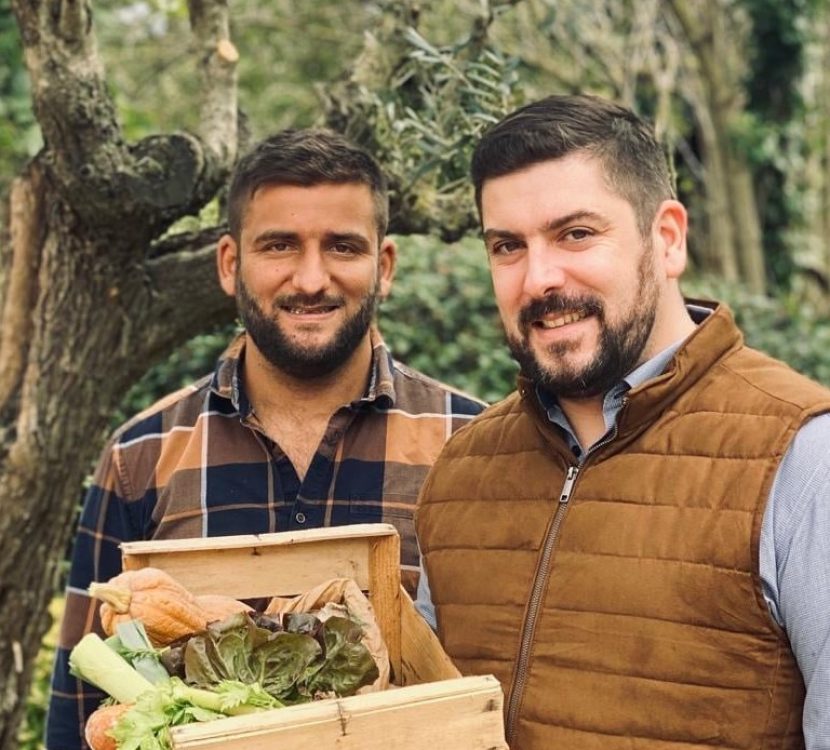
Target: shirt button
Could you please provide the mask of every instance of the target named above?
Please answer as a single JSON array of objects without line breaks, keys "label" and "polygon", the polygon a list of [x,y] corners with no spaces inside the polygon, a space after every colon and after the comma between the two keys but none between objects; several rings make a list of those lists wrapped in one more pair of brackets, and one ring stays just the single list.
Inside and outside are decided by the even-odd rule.
[{"label": "shirt button", "polygon": [[306,520],[306,515],[302,512],[298,512],[295,516],[295,521],[300,524],[304,524]]}]

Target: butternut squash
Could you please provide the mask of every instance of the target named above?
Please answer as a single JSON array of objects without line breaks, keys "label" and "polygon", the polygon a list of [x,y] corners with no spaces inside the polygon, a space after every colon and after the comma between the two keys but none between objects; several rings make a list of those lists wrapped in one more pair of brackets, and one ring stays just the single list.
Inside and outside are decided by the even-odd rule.
[{"label": "butternut squash", "polygon": [[157,646],[166,645],[182,637],[204,630],[208,622],[224,618],[233,613],[250,609],[243,604],[229,597],[213,596],[196,597],[163,571],[149,567],[122,573],[106,583],[92,583],[89,588],[90,595],[101,600],[100,615],[103,629],[107,635],[112,635],[120,622],[133,619],[141,620],[149,638]]}]

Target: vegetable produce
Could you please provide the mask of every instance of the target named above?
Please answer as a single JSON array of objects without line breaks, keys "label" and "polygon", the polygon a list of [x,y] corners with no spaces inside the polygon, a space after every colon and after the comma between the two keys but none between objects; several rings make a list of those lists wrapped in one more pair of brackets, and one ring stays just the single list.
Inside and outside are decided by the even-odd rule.
[{"label": "vegetable produce", "polygon": [[99,716],[90,731],[96,742],[105,740],[108,732],[116,741],[118,750],[166,750],[170,747],[168,732],[170,726],[248,713],[270,708],[280,707],[282,703],[268,694],[257,684],[246,685],[237,681],[224,681],[212,686],[212,690],[200,689],[187,685],[177,678],[169,678],[154,685],[142,676],[96,634],[88,634],[70,653],[70,664],[75,675],[99,687],[120,703],[131,704],[115,722],[104,723],[109,719],[106,712]]},{"label": "vegetable produce", "polygon": [[[351,695],[362,686],[375,687],[381,676],[373,651],[366,646],[364,627],[354,620],[349,607],[331,600],[313,605],[315,614],[302,610],[254,614],[240,602],[224,597],[206,597],[206,606],[162,571],[149,568],[122,574],[106,584],[95,584],[90,592],[105,600],[101,612],[107,628],[116,632],[104,642],[95,634],[86,635],[69,656],[72,673],[105,691],[120,704],[120,711],[100,709],[90,720],[87,730],[92,750],[123,750],[170,750],[170,728],[178,725],[253,712],[326,697]],[[211,607],[214,612],[243,609],[212,623],[206,620]],[[342,588],[343,581],[336,580],[320,586]]]},{"label": "vegetable produce", "polygon": [[118,623],[134,619],[141,620],[152,642],[158,645],[165,645],[187,635],[203,630],[209,622],[223,619],[231,613],[249,610],[247,606],[229,597],[210,596],[196,597],[163,571],[150,567],[137,570],[124,572],[105,583],[91,583],[88,594],[103,601],[100,610],[102,626],[107,635],[112,635]]},{"label": "vegetable produce", "polygon": [[141,694],[153,689],[153,684],[139,673],[122,657],[112,649],[95,633],[89,633],[83,637],[70,653],[69,663],[72,674],[104,691],[120,703],[134,703]]},{"label": "vegetable produce", "polygon": [[170,675],[161,660],[161,652],[154,648],[140,620],[131,620],[126,622],[119,623],[116,627],[116,634],[104,641],[108,646],[130,663],[135,670],[153,684],[169,680]]},{"label": "vegetable produce", "polygon": [[209,625],[204,633],[191,637],[181,646],[186,682],[201,686],[209,686],[223,680],[238,680],[244,683],[258,683],[271,695],[286,703],[306,702],[319,697],[352,695],[359,687],[372,683],[378,676],[377,666],[366,648],[360,641],[362,630],[359,625],[344,617],[331,617],[324,623],[312,614],[289,614],[282,623],[269,617],[237,614],[221,622]]},{"label": "vegetable produce", "polygon": [[92,750],[117,750],[116,742],[111,733],[113,726],[122,715],[131,708],[131,704],[102,705],[88,717],[84,729],[84,735],[87,743]]}]

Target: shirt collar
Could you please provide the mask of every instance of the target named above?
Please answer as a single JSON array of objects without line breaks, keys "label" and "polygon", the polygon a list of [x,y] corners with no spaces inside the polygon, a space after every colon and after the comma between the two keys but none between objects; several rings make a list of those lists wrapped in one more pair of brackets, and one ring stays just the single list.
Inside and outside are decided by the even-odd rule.
[{"label": "shirt collar", "polygon": [[[211,390],[219,397],[230,400],[234,407],[241,415],[247,416],[251,408],[244,390],[242,372],[247,335],[244,330],[230,343],[218,360],[211,382]],[[373,326],[370,330],[370,340],[372,348],[371,376],[365,394],[349,406],[356,407],[366,404],[394,406],[396,398],[394,383],[395,366],[391,354],[387,348],[378,329]]]}]

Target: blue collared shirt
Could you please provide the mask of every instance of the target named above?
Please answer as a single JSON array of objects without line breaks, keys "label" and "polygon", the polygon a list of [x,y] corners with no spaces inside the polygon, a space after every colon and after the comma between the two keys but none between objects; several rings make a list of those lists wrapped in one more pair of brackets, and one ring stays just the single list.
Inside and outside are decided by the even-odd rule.
[{"label": "blue collared shirt", "polygon": [[[760,536],[760,571],[763,592],[772,616],[787,633],[807,689],[803,715],[803,728],[806,750],[830,750],[830,413],[813,418],[798,431],[779,467],[765,513]],[[606,394],[603,400],[603,414],[606,430],[613,431],[627,391],[663,373],[684,340],[676,342],[634,370]],[[546,409],[549,420],[560,427],[580,463],[591,446],[581,446],[565,414],[554,397],[537,388],[537,395]],[[427,621],[436,629],[436,620],[426,576],[422,570],[419,583],[417,606]],[[696,312],[709,313],[696,307]]]}]

